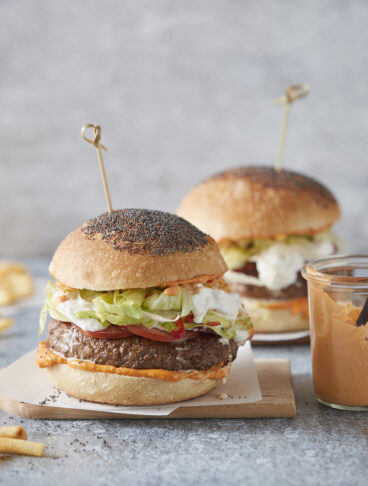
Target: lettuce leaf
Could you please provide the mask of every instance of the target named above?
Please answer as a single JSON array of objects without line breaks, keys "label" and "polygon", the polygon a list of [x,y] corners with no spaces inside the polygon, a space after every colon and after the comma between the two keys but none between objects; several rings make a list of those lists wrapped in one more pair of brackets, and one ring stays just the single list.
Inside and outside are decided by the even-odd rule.
[{"label": "lettuce leaf", "polygon": [[328,239],[334,240],[332,232],[328,231],[314,235],[290,235],[282,236],[272,239],[263,239],[243,240],[229,246],[221,248],[221,252],[230,270],[240,266],[251,259],[254,255],[258,254],[267,249],[274,244],[278,242],[282,242],[288,244],[299,244],[308,241],[320,241]]},{"label": "lettuce leaf", "polygon": [[39,321],[39,335],[41,335],[43,333],[46,323],[47,320],[48,306],[46,302],[41,309]]},{"label": "lettuce leaf", "polygon": [[[179,286],[179,293],[174,296],[168,296],[163,289],[156,288],[127,290],[103,292],[73,289],[62,291],[53,282],[49,282],[47,289],[47,301],[41,312],[39,330],[41,334],[45,326],[47,311],[53,318],[68,322],[73,322],[70,317],[74,315],[76,319],[95,319],[105,327],[111,324],[119,325],[140,324],[148,328],[157,327],[169,332],[177,328],[176,322],[180,317],[184,318],[192,313],[195,307],[192,296],[184,286]],[[192,329],[196,327],[205,326],[207,322],[221,322],[218,326],[206,326],[225,339],[233,339],[237,335],[236,326],[243,331],[251,328],[252,324],[248,316],[234,320],[222,315],[209,307],[201,323],[183,321],[185,329]],[[61,313],[59,308],[68,314],[69,318]],[[63,307],[71,300],[69,308]],[[57,306],[61,301],[62,305]]]}]

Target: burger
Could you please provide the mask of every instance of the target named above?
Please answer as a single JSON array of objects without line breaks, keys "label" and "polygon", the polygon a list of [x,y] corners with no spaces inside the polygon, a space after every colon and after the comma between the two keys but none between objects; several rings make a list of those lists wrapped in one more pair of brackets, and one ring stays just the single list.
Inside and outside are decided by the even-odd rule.
[{"label": "burger", "polygon": [[49,313],[48,338],[39,345],[36,360],[39,366],[46,368],[57,387],[73,397],[89,401],[120,405],[149,405],[169,403],[189,399],[206,393],[224,380],[228,375],[239,346],[252,336],[252,324],[238,295],[230,292],[222,277],[227,268],[215,241],[188,222],[178,216],[158,211],[139,209],[125,209],[103,214],[89,221],[69,234],[58,247],[50,265],[50,272],[55,281],[48,284],[47,300],[40,317],[40,333],[44,329]]},{"label": "burger", "polygon": [[329,229],[340,216],[339,204],[329,190],[315,180],[295,172],[285,170],[277,171],[270,167],[248,166],[231,169],[213,176],[195,186],[184,198],[178,210],[178,214],[212,236],[218,244],[229,268],[225,278],[230,288],[240,294],[253,322],[255,331],[263,333],[301,331],[309,328],[308,317],[307,288],[300,271],[306,261],[337,252],[341,246],[340,239]]}]

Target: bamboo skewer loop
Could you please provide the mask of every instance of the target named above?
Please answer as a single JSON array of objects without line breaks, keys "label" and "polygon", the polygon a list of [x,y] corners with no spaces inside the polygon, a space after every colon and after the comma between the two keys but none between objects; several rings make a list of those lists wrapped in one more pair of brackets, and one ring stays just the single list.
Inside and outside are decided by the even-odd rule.
[{"label": "bamboo skewer loop", "polygon": [[[105,145],[101,144],[100,139],[101,141],[101,129],[100,125],[87,124],[82,127],[81,132],[82,138],[89,143],[95,146],[97,150],[98,159],[104,188],[105,195],[108,207],[110,214],[113,210],[112,207],[110,194],[108,185],[106,175],[103,158],[101,150],[107,151],[108,149]],[[85,133],[89,128],[93,128],[93,132],[94,136],[93,139],[88,138]]]},{"label": "bamboo skewer loop", "polygon": [[283,104],[284,106],[281,127],[277,159],[276,163],[275,168],[278,171],[282,170],[282,165],[284,153],[286,136],[288,121],[289,119],[290,105],[297,100],[307,96],[310,91],[308,84],[304,83],[299,83],[301,84],[291,85],[286,88],[284,95],[278,98],[273,100],[273,104],[278,105]]}]

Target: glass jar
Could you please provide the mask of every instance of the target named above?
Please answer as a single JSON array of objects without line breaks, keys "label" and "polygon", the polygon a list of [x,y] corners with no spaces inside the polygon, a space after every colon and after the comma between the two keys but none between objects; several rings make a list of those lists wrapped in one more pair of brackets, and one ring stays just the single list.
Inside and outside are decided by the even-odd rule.
[{"label": "glass jar", "polygon": [[[312,363],[314,388],[317,399],[322,403],[334,408],[349,410],[368,410],[368,303],[361,316],[362,310],[368,298],[368,255],[354,255],[350,256],[333,256],[316,259],[305,265],[302,274],[308,283],[308,292],[310,319]],[[364,314],[363,323],[357,324],[358,317],[360,322]]]}]

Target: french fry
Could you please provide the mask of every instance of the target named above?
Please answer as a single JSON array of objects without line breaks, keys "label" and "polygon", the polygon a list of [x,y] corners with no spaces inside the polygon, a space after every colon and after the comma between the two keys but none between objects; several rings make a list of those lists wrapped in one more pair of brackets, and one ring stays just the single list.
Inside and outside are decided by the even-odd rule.
[{"label": "french fry", "polygon": [[0,262],[0,306],[12,305],[17,299],[27,297],[33,294],[34,288],[32,276],[28,273],[26,268],[24,265],[14,262]]},{"label": "french fry", "polygon": [[14,302],[15,298],[9,286],[6,282],[0,282],[0,305],[2,306],[6,306],[11,304]]},{"label": "french fry", "polygon": [[7,279],[10,287],[16,299],[30,296],[33,292],[33,284],[32,277],[27,273],[19,274],[21,273],[16,273],[9,275]]},{"label": "french fry", "polygon": [[40,457],[42,456],[45,448],[45,444],[36,442],[31,442],[26,440],[0,437],[0,453],[29,455]]},{"label": "french fry", "polygon": [[0,437],[10,438],[17,439],[27,440],[27,434],[24,428],[20,426],[3,426],[1,427],[0,428]]},{"label": "french fry", "polygon": [[0,316],[0,332],[1,332],[10,327],[14,324],[14,321],[12,319],[8,318],[1,318]]},{"label": "french fry", "polygon": [[0,279],[6,277],[8,274],[13,273],[26,273],[27,271],[25,266],[19,263],[13,262],[1,261],[0,264]]}]

